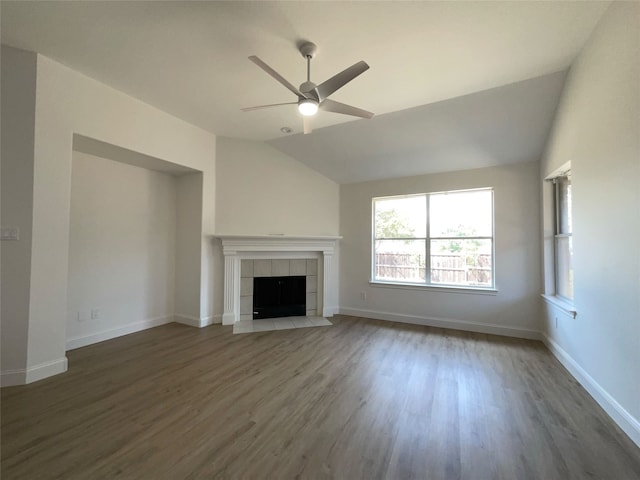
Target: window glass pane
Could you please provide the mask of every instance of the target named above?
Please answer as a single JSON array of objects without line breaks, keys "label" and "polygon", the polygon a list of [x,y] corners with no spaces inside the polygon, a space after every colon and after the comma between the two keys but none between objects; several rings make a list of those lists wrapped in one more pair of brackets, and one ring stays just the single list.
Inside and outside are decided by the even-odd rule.
[{"label": "window glass pane", "polygon": [[572,237],[556,237],[556,294],[565,297],[569,299],[573,299],[573,279],[572,258],[573,254],[572,247]]},{"label": "window glass pane", "polygon": [[493,285],[492,272],[492,241],[485,239],[457,239],[455,240],[431,240],[430,262],[431,261],[431,284],[439,284],[489,287]]},{"label": "window glass pane", "polygon": [[375,200],[374,205],[375,214],[374,218],[375,226],[375,238],[411,238],[415,237],[424,238],[426,235],[426,199],[424,195],[382,199]]},{"label": "window glass pane", "polygon": [[492,199],[492,191],[487,190],[479,191],[446,193],[440,194],[432,194],[429,201],[430,205],[430,237],[445,237],[492,236],[492,218],[493,214]]},{"label": "window glass pane", "polygon": [[556,180],[557,184],[558,200],[558,233],[565,234],[572,233],[571,191],[571,180],[567,177],[561,177]]},{"label": "window glass pane", "polygon": [[374,265],[374,278],[377,280],[383,280],[405,282],[425,282],[425,240],[375,240]]}]

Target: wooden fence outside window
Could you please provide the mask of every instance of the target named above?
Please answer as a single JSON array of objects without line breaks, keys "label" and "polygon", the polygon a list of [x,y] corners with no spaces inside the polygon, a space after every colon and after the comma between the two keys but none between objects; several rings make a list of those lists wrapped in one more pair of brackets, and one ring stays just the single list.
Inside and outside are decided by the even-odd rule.
[{"label": "wooden fence outside window", "polygon": [[[491,254],[463,254],[459,255],[449,254],[432,254],[431,259],[431,283],[437,284],[470,285],[484,286],[491,285]],[[424,255],[401,253],[377,253],[375,267],[375,279],[390,279],[398,281],[417,282],[424,281],[426,276],[426,264]]]}]

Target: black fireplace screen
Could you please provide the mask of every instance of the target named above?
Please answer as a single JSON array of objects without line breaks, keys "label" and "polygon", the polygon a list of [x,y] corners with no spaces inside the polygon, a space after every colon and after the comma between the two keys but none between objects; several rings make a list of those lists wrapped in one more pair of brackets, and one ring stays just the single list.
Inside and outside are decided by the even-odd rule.
[{"label": "black fireplace screen", "polygon": [[306,276],[287,276],[285,277],[254,277],[253,305],[253,319],[260,319],[293,316],[304,316],[306,313]]}]

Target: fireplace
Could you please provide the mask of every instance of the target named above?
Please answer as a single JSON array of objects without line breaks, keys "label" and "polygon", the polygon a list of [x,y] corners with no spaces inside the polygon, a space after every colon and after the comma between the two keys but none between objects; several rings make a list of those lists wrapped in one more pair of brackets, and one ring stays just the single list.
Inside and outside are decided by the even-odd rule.
[{"label": "fireplace", "polygon": [[306,315],[306,276],[283,276],[281,277],[254,277],[253,298],[253,320],[259,319]]},{"label": "fireplace", "polygon": [[[271,282],[269,278],[277,278],[280,283],[281,290],[287,282],[296,282],[296,280],[288,280],[288,277],[302,277],[302,280],[298,280],[296,291],[301,297],[294,301],[289,301],[288,305],[297,305],[294,315],[311,316],[317,315],[318,297],[318,259],[311,259],[281,258],[277,259],[241,259],[240,264],[240,320],[252,320],[258,318],[254,314],[256,310],[255,299],[256,285],[268,287]],[[267,290],[263,295],[259,291],[259,295],[266,297],[258,302],[273,302],[267,297],[278,295],[277,287],[272,284],[271,291]],[[259,318],[274,318],[287,315],[277,315],[273,312]],[[305,309],[301,310],[300,305],[304,305]],[[283,311],[282,307],[274,310]],[[270,303],[273,307],[278,306]]]},{"label": "fireplace", "polygon": [[253,320],[253,289],[255,277],[269,277],[306,275],[306,316],[320,315],[328,318],[337,312],[336,301],[337,271],[333,264],[338,242],[341,237],[321,236],[241,235],[216,235],[222,242],[224,261],[224,303],[223,324],[230,325],[242,320]]}]

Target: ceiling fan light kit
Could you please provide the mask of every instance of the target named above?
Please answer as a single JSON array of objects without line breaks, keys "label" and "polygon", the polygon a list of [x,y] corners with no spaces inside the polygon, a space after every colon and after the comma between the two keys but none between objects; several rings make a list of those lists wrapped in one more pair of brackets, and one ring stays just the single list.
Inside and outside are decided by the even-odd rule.
[{"label": "ceiling fan light kit", "polygon": [[307,62],[307,79],[297,88],[255,55],[248,58],[298,97],[298,101],[244,108],[241,110],[246,112],[269,107],[297,104],[299,113],[303,116],[303,130],[305,134],[311,133],[311,117],[321,110],[369,119],[373,117],[374,113],[345,104],[331,100],[328,97],[340,88],[367,70],[369,66],[363,61],[358,62],[332,77],[318,86],[310,80],[310,63],[317,51],[316,45],[310,42],[306,42],[300,45],[299,51]]},{"label": "ceiling fan light kit", "polygon": [[304,116],[311,116],[315,115],[318,111],[319,105],[317,101],[313,99],[309,98],[304,98],[298,102],[298,109],[300,113]]}]

